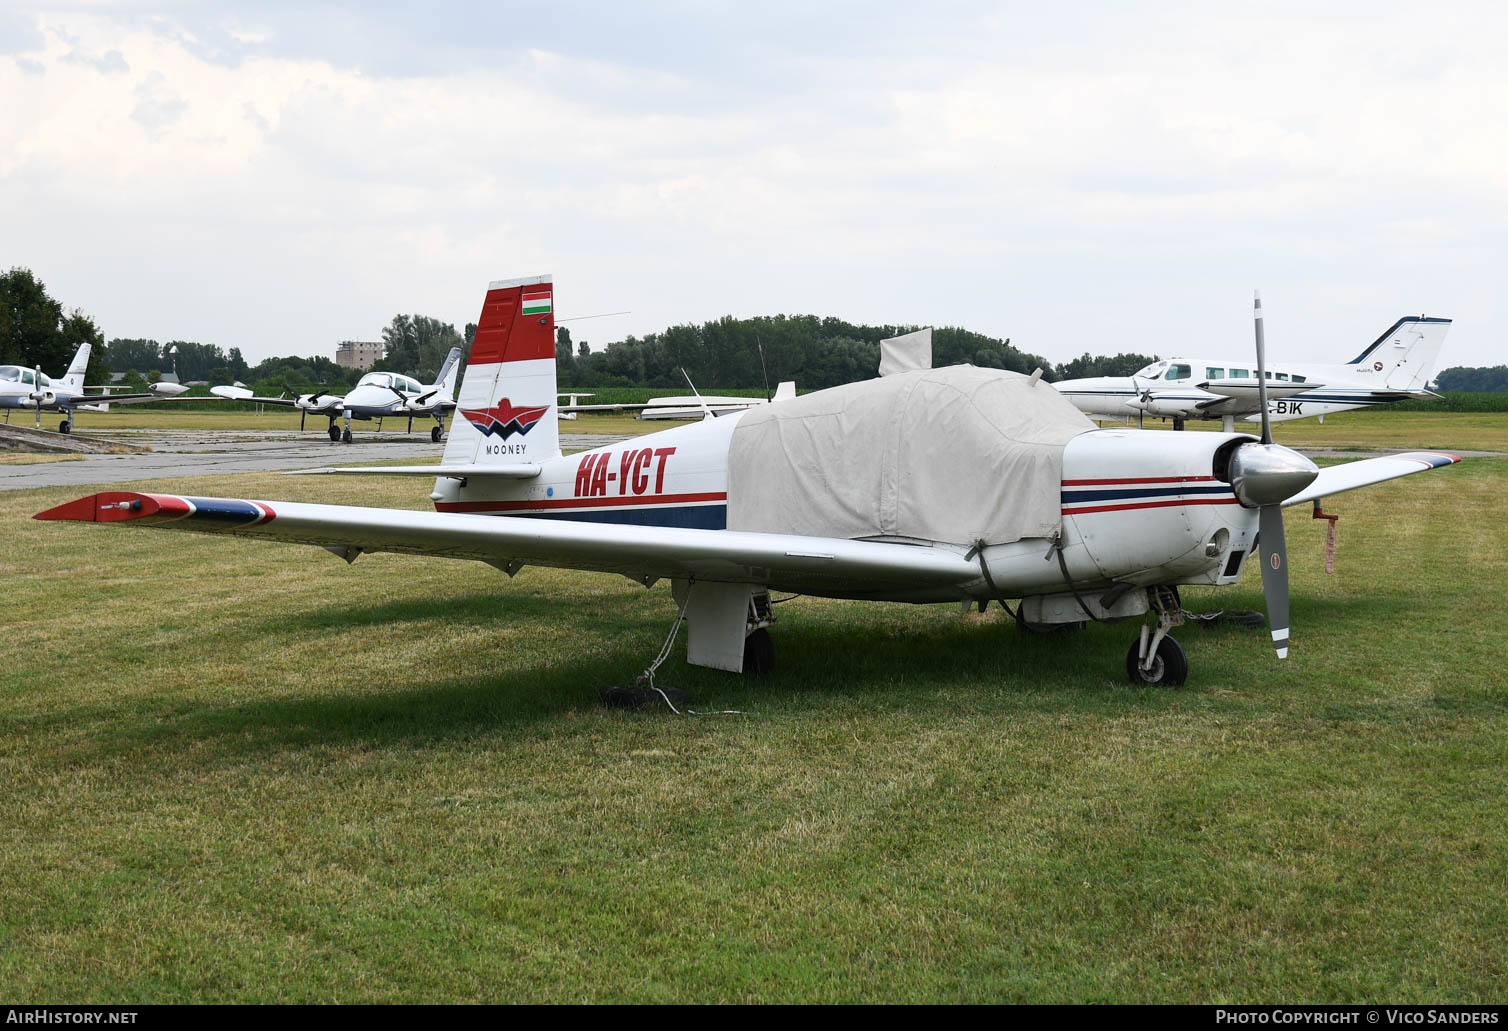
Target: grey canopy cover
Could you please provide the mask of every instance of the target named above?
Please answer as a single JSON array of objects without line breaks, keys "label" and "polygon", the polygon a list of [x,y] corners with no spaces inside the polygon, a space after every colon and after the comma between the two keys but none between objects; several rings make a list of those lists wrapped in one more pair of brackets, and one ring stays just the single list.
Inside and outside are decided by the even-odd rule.
[{"label": "grey canopy cover", "polygon": [[728,529],[845,538],[896,536],[963,545],[1008,543],[1023,538],[1052,536],[1060,525],[1062,455],[1068,440],[1096,427],[1053,387],[1012,372],[958,366],[901,373],[837,387],[747,411],[733,432],[729,454]]}]

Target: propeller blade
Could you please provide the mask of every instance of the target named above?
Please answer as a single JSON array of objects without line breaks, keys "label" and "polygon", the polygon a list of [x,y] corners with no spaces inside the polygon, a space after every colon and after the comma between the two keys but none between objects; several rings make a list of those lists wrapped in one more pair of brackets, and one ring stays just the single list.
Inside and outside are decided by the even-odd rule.
[{"label": "propeller blade", "polygon": [[1257,377],[1262,428],[1261,441],[1265,444],[1272,444],[1267,391],[1267,380],[1265,366],[1265,344],[1263,312],[1259,292],[1254,292],[1254,313],[1257,366]]},{"label": "propeller blade", "polygon": [[1288,654],[1290,623],[1289,579],[1287,565],[1287,553],[1281,504],[1272,504],[1260,508],[1260,546],[1264,592],[1268,621],[1278,659],[1286,659]]}]

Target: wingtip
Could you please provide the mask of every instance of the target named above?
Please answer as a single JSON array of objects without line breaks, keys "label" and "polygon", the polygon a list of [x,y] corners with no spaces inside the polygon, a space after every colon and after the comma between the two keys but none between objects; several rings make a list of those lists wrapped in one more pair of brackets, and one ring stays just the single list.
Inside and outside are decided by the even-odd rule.
[{"label": "wingtip", "polygon": [[138,519],[167,511],[177,514],[183,514],[190,510],[187,502],[172,497],[132,492],[104,492],[77,499],[36,514],[33,519],[96,522],[111,522]]},{"label": "wingtip", "polygon": [[97,521],[96,495],[91,495],[36,513],[32,519],[42,520]]}]

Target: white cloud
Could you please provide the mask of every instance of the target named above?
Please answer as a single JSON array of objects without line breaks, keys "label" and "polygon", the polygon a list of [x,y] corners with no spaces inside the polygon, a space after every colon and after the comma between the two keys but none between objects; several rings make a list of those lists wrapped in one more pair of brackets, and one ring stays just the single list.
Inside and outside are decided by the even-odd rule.
[{"label": "white cloud", "polygon": [[[559,49],[515,49],[444,72],[399,77],[371,74],[348,62],[299,56],[278,26],[225,21],[218,38],[160,21],[71,12],[40,19],[40,44],[0,59],[0,168],[0,204],[13,262],[32,265],[66,303],[83,305],[112,335],[197,338],[261,354],[328,351],[338,339],[371,337],[398,310],[471,320],[487,279],[546,270],[556,273],[563,306],[585,312],[634,308],[633,317],[591,327],[597,340],[723,314],[809,310],[859,320],[970,325],[1058,359],[1087,350],[1157,350],[1220,339],[1245,347],[1246,296],[1259,284],[1287,333],[1273,347],[1347,349],[1408,309],[1456,316],[1447,363],[1499,363],[1497,283],[1508,211],[1500,184],[1508,142],[1508,80],[1492,49],[1505,17],[1488,8],[1329,19],[1297,14],[1227,21],[1193,8],[1131,18],[1110,9],[959,22],[960,37],[915,53],[868,38],[846,50],[840,36],[782,56],[778,88],[760,89],[771,69],[731,50],[726,68],[633,66]],[[667,50],[707,45],[705,37],[664,40]]]}]

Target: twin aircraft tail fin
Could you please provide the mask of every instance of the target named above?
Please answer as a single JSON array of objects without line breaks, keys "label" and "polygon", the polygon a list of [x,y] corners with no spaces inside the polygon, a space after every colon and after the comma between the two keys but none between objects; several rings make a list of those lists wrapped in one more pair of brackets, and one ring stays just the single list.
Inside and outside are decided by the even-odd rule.
[{"label": "twin aircraft tail fin", "polygon": [[1451,319],[1420,316],[1402,318],[1348,364],[1361,367],[1377,377],[1380,385],[1391,391],[1424,390],[1432,373],[1446,334],[1451,326]]},{"label": "twin aircraft tail fin", "polygon": [[460,390],[442,462],[445,466],[539,463],[560,455],[556,402],[557,378],[552,276],[546,275],[490,283]]},{"label": "twin aircraft tail fin", "polygon": [[85,342],[79,346],[69,366],[63,379],[63,385],[71,389],[82,388],[92,348],[91,343]]},{"label": "twin aircraft tail fin", "polygon": [[456,381],[460,368],[460,361],[462,352],[460,348],[452,348],[447,356],[430,388],[442,398],[448,400],[453,399]]}]

